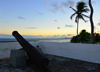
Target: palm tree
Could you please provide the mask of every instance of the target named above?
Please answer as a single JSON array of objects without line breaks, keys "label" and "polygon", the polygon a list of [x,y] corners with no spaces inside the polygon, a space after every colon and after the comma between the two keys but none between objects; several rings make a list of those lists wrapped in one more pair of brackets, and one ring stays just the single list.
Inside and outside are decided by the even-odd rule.
[{"label": "palm tree", "polygon": [[85,17],[90,18],[84,14],[82,13],[87,13],[89,10],[84,2],[78,2],[76,6],[76,9],[78,10],[73,9],[75,8],[69,7],[74,11],[76,12],[72,14],[70,18],[72,19],[74,15],[75,16],[76,14],[75,21],[77,24],[77,43],[78,41],[78,29],[79,19],[81,19],[85,21],[85,22],[87,21],[83,18]]},{"label": "palm tree", "polygon": [[94,25],[92,17],[93,17],[93,8],[91,2],[91,0],[89,0],[89,4],[91,11],[90,17],[91,29],[91,40],[93,44],[94,42]]}]

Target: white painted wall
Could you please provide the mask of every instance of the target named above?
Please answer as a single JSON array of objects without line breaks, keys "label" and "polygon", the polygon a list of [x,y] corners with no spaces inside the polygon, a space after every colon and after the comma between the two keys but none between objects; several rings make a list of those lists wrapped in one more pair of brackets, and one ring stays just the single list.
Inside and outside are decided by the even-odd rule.
[{"label": "white painted wall", "polygon": [[[76,59],[82,60],[95,63],[99,63],[100,65],[100,56],[99,58],[100,54],[100,45],[98,44],[82,44],[78,43],[80,44],[70,43],[64,43],[50,42],[30,42],[32,45],[36,47],[38,44],[39,46],[42,50],[44,53],[49,54],[60,56],[65,57]],[[11,49],[17,49],[22,48],[19,43],[15,42],[10,42],[12,43],[0,43],[0,58],[10,57],[10,53]]]},{"label": "white painted wall", "polygon": [[94,44],[82,44],[78,43],[80,44],[72,43],[58,43],[48,42],[44,42],[39,44],[42,49],[44,53],[49,54],[60,56],[65,57],[76,59],[82,60],[95,63],[100,63],[100,45]]}]

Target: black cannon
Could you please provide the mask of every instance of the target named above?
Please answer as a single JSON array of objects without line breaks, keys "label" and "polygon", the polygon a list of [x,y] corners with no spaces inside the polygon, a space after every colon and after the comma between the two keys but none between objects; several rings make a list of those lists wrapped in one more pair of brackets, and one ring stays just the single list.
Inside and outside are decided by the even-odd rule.
[{"label": "black cannon", "polygon": [[17,31],[13,31],[12,35],[13,35],[20,44],[27,54],[32,63],[33,63],[37,68],[42,67],[45,69],[46,69],[49,63],[49,59],[45,57],[36,50],[36,48],[26,41]]}]

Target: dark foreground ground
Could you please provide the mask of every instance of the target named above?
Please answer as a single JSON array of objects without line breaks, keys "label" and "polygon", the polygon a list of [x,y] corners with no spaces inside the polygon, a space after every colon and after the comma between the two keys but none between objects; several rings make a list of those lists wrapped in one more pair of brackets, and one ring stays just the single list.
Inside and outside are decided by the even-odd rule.
[{"label": "dark foreground ground", "polygon": [[[100,64],[91,63],[83,61],[73,59],[60,57],[52,55],[46,55],[47,59],[48,57],[50,61],[49,63],[49,67],[52,71],[53,72],[100,72]],[[0,72],[35,72],[32,67],[31,65],[28,65],[24,67],[16,68],[12,67],[10,64],[10,60],[9,59],[7,60],[0,60]]]}]

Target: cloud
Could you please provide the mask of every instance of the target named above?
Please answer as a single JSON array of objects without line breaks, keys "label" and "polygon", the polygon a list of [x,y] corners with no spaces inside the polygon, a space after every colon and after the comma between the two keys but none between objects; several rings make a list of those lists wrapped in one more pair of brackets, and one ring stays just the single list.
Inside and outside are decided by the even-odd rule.
[{"label": "cloud", "polygon": [[43,13],[36,11],[39,15],[45,15]]},{"label": "cloud", "polygon": [[45,5],[47,5],[49,1],[50,0],[46,0],[42,3]]},{"label": "cloud", "polygon": [[[72,34],[67,34],[67,35],[53,35],[53,36],[48,37],[48,38],[66,38],[70,36],[73,36]],[[47,38],[47,37],[46,37]]]},{"label": "cloud", "polygon": [[25,29],[37,29],[37,27],[28,27]]},{"label": "cloud", "polygon": [[52,7],[54,8],[50,10],[54,13],[57,13],[55,12],[61,9],[61,7],[58,2],[54,2],[51,4],[51,8]]},{"label": "cloud", "polygon": [[62,38],[65,38],[67,36],[65,35],[62,35],[58,37]]},{"label": "cloud", "polygon": [[57,22],[57,20],[55,20],[53,21]]},{"label": "cloud", "polygon": [[73,36],[73,34],[67,34],[67,36]]},{"label": "cloud", "polygon": [[11,22],[6,21],[6,23],[10,23]]},{"label": "cloud", "polygon": [[44,37],[47,38],[59,38],[60,35],[52,35],[54,36],[49,35],[49,36]]},{"label": "cloud", "polygon": [[60,10],[60,11],[64,13],[66,12],[62,9],[65,7],[65,8],[69,8],[71,6],[72,8],[75,4],[75,1],[69,0],[68,1],[59,3],[57,2],[53,2],[51,5],[52,8],[51,9],[52,12],[55,13]]},{"label": "cloud", "polygon": [[53,36],[50,35],[48,36],[44,36],[47,38],[51,38]]},{"label": "cloud", "polygon": [[42,15],[44,14],[39,12],[39,13],[37,14]]},{"label": "cloud", "polygon": [[96,1],[92,1],[92,4],[96,4]]},{"label": "cloud", "polygon": [[31,35],[21,35],[25,38],[37,38],[37,36]]},{"label": "cloud", "polygon": [[100,27],[100,22],[98,24]]},{"label": "cloud", "polygon": [[44,38],[44,36],[42,35],[22,35],[22,37],[27,38]]},{"label": "cloud", "polygon": [[42,35],[38,35],[37,38],[44,38],[44,36]]},{"label": "cloud", "polygon": [[[70,6],[73,7],[75,6],[76,2],[75,0],[70,0],[59,2],[56,1],[56,2],[53,0],[54,1],[50,4],[51,6],[50,11],[54,13],[58,12],[56,11],[60,11],[64,13],[65,13],[64,7],[65,8],[69,8]],[[50,0],[46,0],[42,3],[45,5],[47,5]],[[87,4],[88,4],[88,0],[79,0],[85,2]],[[96,4],[96,1],[92,1],[92,4]]]},{"label": "cloud", "polygon": [[65,27],[74,27],[71,25],[65,25]]},{"label": "cloud", "polygon": [[[27,38],[65,38],[70,36],[74,36],[72,34],[68,34],[66,35],[55,35],[51,36],[51,35],[46,36],[40,35],[22,35],[22,37]],[[0,38],[14,38],[14,36],[6,34],[0,34]]]},{"label": "cloud", "polygon": [[20,16],[17,18],[22,19],[26,20],[25,19],[25,18]]},{"label": "cloud", "polygon": [[57,27],[57,29],[60,29],[60,27]]},{"label": "cloud", "polygon": [[[33,35],[22,35],[22,37],[27,38],[44,38],[44,36],[42,35],[35,35],[37,36]],[[14,38],[14,36],[6,34],[0,34],[0,38]]]},{"label": "cloud", "polygon": [[12,35],[4,34],[0,34],[0,38],[13,38],[13,36]]},{"label": "cloud", "polygon": [[58,38],[58,35],[54,35],[50,38]]},{"label": "cloud", "polygon": [[89,22],[89,20],[86,20],[86,22]]},{"label": "cloud", "polygon": [[70,8],[69,7],[71,6],[72,8],[75,4],[75,1],[69,0],[65,2],[62,2],[61,4],[62,6]]}]

